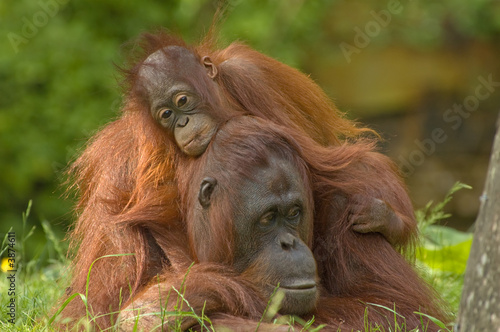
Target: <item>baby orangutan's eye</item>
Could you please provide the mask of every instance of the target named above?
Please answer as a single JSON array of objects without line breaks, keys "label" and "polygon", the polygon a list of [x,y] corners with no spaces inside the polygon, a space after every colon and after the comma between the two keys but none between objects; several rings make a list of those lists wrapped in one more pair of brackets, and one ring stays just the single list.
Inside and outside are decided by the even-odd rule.
[{"label": "baby orangutan's eye", "polygon": [[159,112],[161,119],[166,119],[170,118],[173,112],[171,111],[173,110],[165,109]]},{"label": "baby orangutan's eye", "polygon": [[181,107],[185,105],[188,101],[188,96],[183,94],[176,96],[176,100],[175,103],[177,107]]}]

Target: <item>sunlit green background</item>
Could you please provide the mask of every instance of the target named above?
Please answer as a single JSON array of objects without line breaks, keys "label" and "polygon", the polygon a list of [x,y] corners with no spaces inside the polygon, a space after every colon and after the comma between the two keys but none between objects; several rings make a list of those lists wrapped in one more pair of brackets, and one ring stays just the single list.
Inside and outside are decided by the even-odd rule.
[{"label": "sunlit green background", "polygon": [[[348,115],[380,131],[386,140],[381,148],[397,162],[410,161],[412,169],[406,178],[416,207],[422,207],[430,200],[440,200],[457,180],[472,185],[474,189],[459,191],[448,207],[453,216],[447,224],[463,230],[470,226],[477,213],[479,195],[482,191],[497,114],[500,109],[500,86],[493,86],[488,96],[454,128],[444,117],[448,109],[463,104],[468,96],[474,96],[483,77],[500,83],[500,2],[483,0],[358,1],[338,0],[307,1],[303,0],[249,1],[229,1],[226,21],[221,25],[222,41],[227,44],[235,40],[244,41],[258,50],[310,74]],[[62,237],[73,217],[71,199],[64,199],[64,170],[91,135],[118,115],[122,98],[115,65],[123,64],[126,57],[124,44],[143,32],[162,26],[179,33],[190,42],[197,42],[208,28],[217,2],[200,0],[178,1],[135,1],[1,0],[0,5],[0,237],[11,227],[20,233],[21,215],[31,199],[34,206],[28,223],[39,226],[42,220],[50,221]],[[436,128],[441,128],[447,136],[446,141],[424,150],[417,144],[431,138]],[[46,238],[37,234],[30,242],[29,255],[41,254]],[[341,47],[354,51],[346,54]]]}]

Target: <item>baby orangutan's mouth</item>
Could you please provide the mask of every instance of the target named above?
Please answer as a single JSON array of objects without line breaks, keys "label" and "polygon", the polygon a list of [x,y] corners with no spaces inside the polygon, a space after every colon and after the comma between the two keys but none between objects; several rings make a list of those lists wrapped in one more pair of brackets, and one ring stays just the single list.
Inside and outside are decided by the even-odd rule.
[{"label": "baby orangutan's mouth", "polygon": [[190,156],[198,156],[202,154],[206,149],[212,138],[216,132],[216,128],[206,127],[200,130],[187,140],[185,144],[182,145],[183,152]]}]

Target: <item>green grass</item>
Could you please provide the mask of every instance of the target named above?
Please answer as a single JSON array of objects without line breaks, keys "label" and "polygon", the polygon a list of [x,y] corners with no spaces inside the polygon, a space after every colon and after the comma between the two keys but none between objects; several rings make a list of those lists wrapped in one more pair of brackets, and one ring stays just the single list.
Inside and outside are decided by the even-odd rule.
[{"label": "green grass", "polygon": [[[50,323],[59,318],[52,308],[63,293],[67,284],[68,269],[69,263],[60,244],[60,240],[55,235],[47,221],[40,222],[48,243],[39,255],[27,262],[23,261],[26,248],[35,228],[25,229],[31,206],[31,201],[22,217],[23,228],[21,234],[17,234],[14,248],[16,252],[15,262],[16,274],[15,292],[16,296],[16,315],[15,324],[9,323],[10,317],[6,309],[11,297],[7,295],[11,284],[7,277],[11,272],[1,271],[0,288],[2,292],[0,303],[0,331],[50,331],[55,330]],[[458,183],[450,191],[443,201],[435,204],[430,203],[422,209],[416,211],[422,240],[417,250],[417,266],[423,276],[449,304],[452,312],[457,313],[467,260],[470,250],[473,235],[435,224],[451,215],[443,213],[443,208],[452,198],[453,193],[468,186]],[[161,311],[162,317],[180,326],[181,320],[188,317],[193,318],[205,326],[206,331],[214,330],[208,317],[203,314],[198,316],[183,297],[184,289],[174,290],[179,301],[174,311]],[[301,325],[304,331],[319,331],[321,327],[313,327],[314,320],[304,321],[299,318],[284,316],[277,320],[271,321],[280,306],[280,291],[271,297],[260,322],[273,322],[278,324]],[[377,310],[385,310],[394,317],[393,332],[412,332],[396,318],[401,318],[394,309],[372,304],[366,304]],[[383,328],[366,320],[363,332],[389,332]],[[0,256],[7,257],[9,253],[9,240],[6,234],[2,242]],[[70,301],[86,301],[86,294],[73,294]],[[81,321],[82,326],[88,326],[88,322],[95,318],[90,314]],[[437,320],[443,331],[453,331]],[[426,331],[424,324],[418,331]],[[7,269],[6,260],[1,267]],[[61,310],[68,302],[59,305]],[[433,318],[422,314],[422,318]]]},{"label": "green grass", "polygon": [[[56,301],[63,294],[67,279],[69,262],[65,258],[64,250],[60,247],[60,241],[55,235],[47,221],[42,221],[41,225],[47,239],[47,243],[37,256],[26,262],[22,260],[26,255],[26,248],[30,243],[30,239],[34,232],[34,227],[27,230],[27,221],[31,208],[31,202],[29,202],[27,210],[22,214],[22,229],[21,234],[15,233],[15,241],[10,247],[7,233],[1,243],[0,257],[2,257],[2,268],[0,282],[0,289],[2,293],[0,297],[0,331],[46,331],[49,312]],[[15,298],[16,309],[15,325],[8,321],[13,318],[5,310],[11,298]],[[10,282],[6,277],[15,274],[15,296],[10,296],[8,290],[12,288]],[[10,252],[14,256],[15,261],[13,266],[7,266],[5,257],[9,257],[9,249],[13,249],[15,253]],[[13,268],[16,272],[5,271]]]},{"label": "green grass", "polygon": [[445,197],[443,201],[435,204],[429,203],[423,208],[416,211],[416,216],[419,223],[419,227],[421,234],[421,242],[416,252],[417,264],[423,276],[449,304],[453,313],[459,312],[458,310],[465,272],[466,265],[469,255],[473,237],[471,233],[466,233],[458,231],[454,229],[436,224],[444,219],[450,218],[451,214],[447,214],[442,210],[450,200],[455,192],[462,189],[470,189],[470,187],[461,183],[456,183]]}]

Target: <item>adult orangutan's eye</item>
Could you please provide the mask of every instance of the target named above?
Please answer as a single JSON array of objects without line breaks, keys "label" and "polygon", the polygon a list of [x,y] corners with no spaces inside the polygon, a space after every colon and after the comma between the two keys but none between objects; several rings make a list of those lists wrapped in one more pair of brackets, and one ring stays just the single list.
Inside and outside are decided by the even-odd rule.
[{"label": "adult orangutan's eye", "polygon": [[301,211],[300,207],[296,206],[290,210],[288,214],[288,218],[293,219],[294,219],[300,216],[301,212]]},{"label": "adult orangutan's eye", "polygon": [[262,216],[262,217],[259,222],[260,225],[265,227],[271,225],[273,222],[275,218],[275,212],[269,212]]}]

